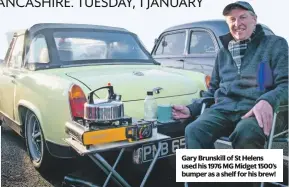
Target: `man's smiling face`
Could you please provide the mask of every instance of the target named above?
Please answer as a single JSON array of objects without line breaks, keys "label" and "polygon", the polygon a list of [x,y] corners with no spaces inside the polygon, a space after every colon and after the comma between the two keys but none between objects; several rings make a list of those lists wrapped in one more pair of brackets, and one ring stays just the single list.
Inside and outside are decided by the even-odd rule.
[{"label": "man's smiling face", "polygon": [[226,15],[226,21],[229,27],[231,33],[235,40],[240,41],[248,39],[250,37],[254,30],[257,22],[257,16],[253,15],[254,14],[246,10],[240,8],[236,8],[236,9],[231,10],[229,14]]}]

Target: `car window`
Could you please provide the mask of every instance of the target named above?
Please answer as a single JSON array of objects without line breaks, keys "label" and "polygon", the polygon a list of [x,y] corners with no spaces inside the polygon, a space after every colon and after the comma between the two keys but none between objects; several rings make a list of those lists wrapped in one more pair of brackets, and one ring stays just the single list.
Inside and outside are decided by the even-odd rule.
[{"label": "car window", "polygon": [[178,33],[168,34],[164,36],[163,36],[155,53],[155,55],[181,55],[184,53],[186,37],[186,33],[184,32],[180,32]]},{"label": "car window", "polygon": [[40,34],[33,38],[33,39],[31,43],[27,57],[28,58],[27,62],[30,63],[49,63],[49,56],[47,44],[45,39],[44,35]]},{"label": "car window", "polygon": [[214,45],[213,41],[208,32],[204,31],[192,31],[191,34],[190,39],[189,54],[203,54],[212,53],[216,53],[215,45]]},{"label": "car window", "polygon": [[60,60],[63,61],[72,61],[95,60],[103,60],[107,59],[118,60],[148,60],[149,58],[144,52],[139,44],[131,34],[124,33],[102,32],[96,32],[77,31],[73,32],[55,32],[54,37]]},{"label": "car window", "polygon": [[93,59],[105,59],[107,54],[107,47],[105,42],[101,40],[97,39],[85,39],[73,37],[62,39],[64,38],[56,37],[55,40],[61,60],[64,61],[74,60]]},{"label": "car window", "polygon": [[10,58],[9,57],[8,67],[16,68],[20,68],[22,64],[22,58],[24,46],[24,35],[22,35],[17,37],[14,45],[12,51]]}]

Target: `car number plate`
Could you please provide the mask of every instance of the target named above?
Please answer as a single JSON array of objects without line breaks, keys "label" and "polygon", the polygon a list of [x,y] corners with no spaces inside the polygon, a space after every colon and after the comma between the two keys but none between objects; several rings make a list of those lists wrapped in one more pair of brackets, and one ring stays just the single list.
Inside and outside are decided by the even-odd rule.
[{"label": "car number plate", "polygon": [[[176,153],[176,149],[184,149],[185,147],[185,140],[184,136],[175,138],[165,140],[160,143],[161,147],[161,150],[159,155],[158,158],[163,158],[177,154]],[[137,150],[135,151],[138,151],[138,158],[136,159],[134,156],[134,159],[139,160],[138,161],[134,161],[134,163],[138,164],[147,162],[152,161],[155,156],[157,152],[158,146],[160,144],[156,143],[152,143],[150,144],[145,144]]]}]

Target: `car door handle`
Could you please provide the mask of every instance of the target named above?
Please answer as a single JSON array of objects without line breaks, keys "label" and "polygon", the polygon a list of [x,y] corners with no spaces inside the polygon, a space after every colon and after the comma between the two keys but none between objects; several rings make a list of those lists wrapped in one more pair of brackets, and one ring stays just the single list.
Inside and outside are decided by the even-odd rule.
[{"label": "car door handle", "polygon": [[14,74],[10,73],[4,73],[2,74],[13,78],[17,78],[18,77]]},{"label": "car door handle", "polygon": [[9,76],[15,79],[16,77],[17,79],[17,76],[13,74],[9,74]]},{"label": "car door handle", "polygon": [[184,62],[184,59],[179,59],[176,61]]},{"label": "car door handle", "polygon": [[16,75],[12,73],[10,73],[6,74],[10,77],[15,78],[13,79],[17,78],[17,75]]}]

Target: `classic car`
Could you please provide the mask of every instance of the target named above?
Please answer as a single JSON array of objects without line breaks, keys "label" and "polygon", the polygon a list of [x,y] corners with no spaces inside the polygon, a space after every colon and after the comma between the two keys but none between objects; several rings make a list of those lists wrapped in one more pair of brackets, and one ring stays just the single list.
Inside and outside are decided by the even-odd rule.
[{"label": "classic car", "polygon": [[[41,171],[48,169],[56,158],[71,158],[75,156],[75,151],[63,140],[68,136],[65,131],[65,124],[69,122],[77,123],[83,119],[84,104],[88,97],[89,92],[98,88],[111,84],[116,92],[122,96],[125,115],[138,119],[142,119],[144,114],[144,101],[147,91],[151,91],[155,88],[162,88],[154,96],[158,104],[189,104],[193,98],[198,98],[200,91],[207,88],[206,76],[201,73],[162,67],[151,56],[141,43],[137,35],[123,28],[78,24],[65,24],[43,23],[36,24],[31,27],[21,31],[15,32],[4,60],[0,67],[0,121],[8,125],[20,135],[25,138],[28,153],[35,168]],[[94,98],[105,98],[107,93],[99,91]],[[182,130],[179,134],[183,134]]]},{"label": "classic car", "polygon": [[[158,62],[163,66],[190,70],[203,73],[210,76],[214,65],[218,50],[223,47],[222,43],[219,38],[222,35],[224,35],[229,32],[229,28],[225,20],[209,20],[207,21],[201,21],[184,24],[173,26],[163,31],[160,35],[155,41],[155,45],[154,46],[151,53],[154,59]],[[262,25],[266,34],[274,34],[272,30],[268,27],[262,23]]]}]

